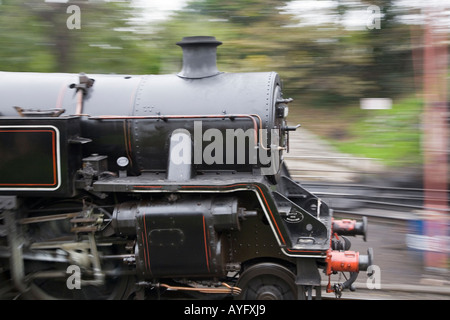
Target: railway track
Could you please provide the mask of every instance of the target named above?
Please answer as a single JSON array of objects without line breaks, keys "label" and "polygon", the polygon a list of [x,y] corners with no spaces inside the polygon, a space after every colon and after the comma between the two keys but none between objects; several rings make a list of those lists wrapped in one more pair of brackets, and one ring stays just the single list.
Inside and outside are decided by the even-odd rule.
[{"label": "railway track", "polygon": [[[327,183],[319,182],[307,182],[301,184],[307,189],[317,196],[326,201],[336,210],[353,211],[356,213],[358,208],[372,208],[390,210],[402,212],[414,210],[419,210],[428,209],[424,206],[425,198],[425,189],[366,185],[358,184]],[[433,190],[433,192],[439,196],[433,200],[442,202],[443,197],[449,198],[450,194],[447,190]],[[445,192],[445,197],[440,194]],[[440,203],[443,205],[447,203]]]},{"label": "railway track", "polygon": [[380,289],[367,289],[366,284],[358,282],[354,284],[356,288],[355,292],[345,292],[341,298],[337,298],[333,293],[322,293],[322,300],[418,300],[416,299],[425,300],[450,300],[450,288],[442,286],[422,285],[400,284],[383,284]]}]

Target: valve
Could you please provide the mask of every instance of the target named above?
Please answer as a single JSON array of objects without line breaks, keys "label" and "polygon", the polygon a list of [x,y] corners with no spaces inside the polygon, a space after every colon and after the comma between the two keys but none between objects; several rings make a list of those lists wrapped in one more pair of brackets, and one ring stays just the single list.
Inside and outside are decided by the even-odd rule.
[{"label": "valve", "polygon": [[346,235],[351,236],[362,235],[364,241],[367,241],[367,228],[368,224],[367,221],[367,217],[363,216],[362,221],[358,221],[349,219],[345,219],[339,220],[333,219],[332,227],[334,232],[340,235]]},{"label": "valve", "polygon": [[369,248],[366,255],[362,255],[356,251],[344,251],[330,250],[327,252],[327,256],[326,260],[327,264],[326,274],[329,275],[335,272],[353,272],[366,271],[373,261],[373,249]]},{"label": "valve", "polygon": [[[329,278],[327,289],[327,292],[334,292],[337,298],[340,298],[344,289],[349,289],[352,291],[356,290],[352,284],[356,281],[359,271],[366,271],[373,262],[373,249],[369,248],[366,255],[362,255],[355,251],[346,251],[328,250],[326,260],[327,264],[326,273]],[[330,275],[337,272],[350,272],[350,277],[345,282],[336,284],[331,288]]]},{"label": "valve", "polygon": [[326,271],[328,276],[334,272],[359,272],[359,252],[353,251],[342,251],[330,250],[327,255],[327,269]]}]

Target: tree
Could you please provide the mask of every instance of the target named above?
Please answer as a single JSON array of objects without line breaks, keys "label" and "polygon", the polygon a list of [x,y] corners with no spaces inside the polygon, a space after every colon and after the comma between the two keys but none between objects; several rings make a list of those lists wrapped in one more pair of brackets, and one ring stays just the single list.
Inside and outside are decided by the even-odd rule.
[{"label": "tree", "polygon": [[158,56],[145,53],[146,48],[128,25],[128,19],[134,13],[128,2],[79,2],[69,3],[45,2],[41,0],[31,0],[17,1],[7,0],[0,5],[0,42],[2,46],[0,53],[0,69],[7,71],[83,72],[92,72],[155,73],[159,71]]},{"label": "tree", "polygon": [[[237,0],[230,1],[210,0],[192,0],[185,11],[180,13],[167,23],[164,29],[164,39],[170,39],[172,44],[184,35],[216,35],[219,40],[225,41],[226,45],[219,49],[219,67],[226,71],[258,71],[277,70],[288,84],[285,88],[286,94],[315,105],[335,106],[359,103],[361,97],[392,97],[412,91],[412,65],[409,32],[409,27],[399,22],[397,15],[403,13],[394,9],[393,0],[381,0],[356,3],[354,1],[340,0],[337,5],[316,14],[318,18],[322,15],[328,15],[325,23],[317,24],[304,24],[305,15],[288,12],[285,5],[293,1],[255,0],[251,1]],[[381,29],[367,28],[365,22],[363,28],[358,30],[347,28],[345,22],[347,14],[356,9],[365,14],[370,4],[379,7],[381,11]],[[296,1],[300,6],[300,13],[303,9],[301,1]],[[172,56],[170,63],[177,60]]]}]

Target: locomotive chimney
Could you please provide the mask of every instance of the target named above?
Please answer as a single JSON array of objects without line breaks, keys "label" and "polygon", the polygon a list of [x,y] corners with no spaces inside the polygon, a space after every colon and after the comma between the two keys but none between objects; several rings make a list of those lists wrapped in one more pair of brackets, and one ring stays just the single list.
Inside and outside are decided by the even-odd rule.
[{"label": "locomotive chimney", "polygon": [[182,69],[177,75],[183,78],[197,79],[214,76],[221,72],[217,69],[216,60],[216,55],[217,47],[223,43],[210,36],[195,36],[191,37],[184,37],[182,41],[175,43],[183,49],[183,64]]}]

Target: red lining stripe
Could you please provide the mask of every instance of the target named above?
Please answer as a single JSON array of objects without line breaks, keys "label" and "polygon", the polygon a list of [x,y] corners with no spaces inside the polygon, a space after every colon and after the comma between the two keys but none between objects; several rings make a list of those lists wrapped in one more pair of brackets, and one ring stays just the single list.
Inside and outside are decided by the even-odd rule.
[{"label": "red lining stripe", "polygon": [[209,273],[210,272],[209,261],[208,247],[207,242],[207,232],[205,222],[205,217],[203,216],[202,215],[203,219],[203,230],[204,234],[205,252],[206,263],[207,267]]},{"label": "red lining stripe", "polygon": [[[259,189],[259,193],[263,198],[272,220],[275,225],[275,226],[283,244],[286,245],[286,242],[277,223],[268,203],[266,198],[262,190],[259,186],[255,185],[252,185],[255,187]],[[242,186],[248,186],[248,184],[233,184],[235,185],[221,186],[182,186],[182,188],[224,188]]]},{"label": "red lining stripe", "polygon": [[146,249],[144,246],[144,258],[146,259],[147,263],[146,267],[150,270],[150,272],[151,274],[150,259],[148,245],[148,240],[146,224],[145,214],[142,216],[143,220],[144,227],[145,239],[145,243]]},{"label": "red lining stripe", "polygon": [[[220,186],[210,186],[212,185],[195,186],[189,185],[181,186],[182,189],[194,189],[209,188],[207,189],[222,188],[220,189],[247,186],[251,185],[255,187],[259,190],[259,194],[263,197],[266,207],[275,226],[278,234],[282,242],[282,244],[286,246],[286,242],[276,221],[274,215],[262,190],[258,185],[252,184],[232,184],[234,185]],[[288,251],[296,253],[323,253],[319,250],[304,250],[284,248]],[[162,189],[164,186],[134,186],[134,188],[158,188]],[[205,252],[206,250],[206,238],[205,240]]]}]

